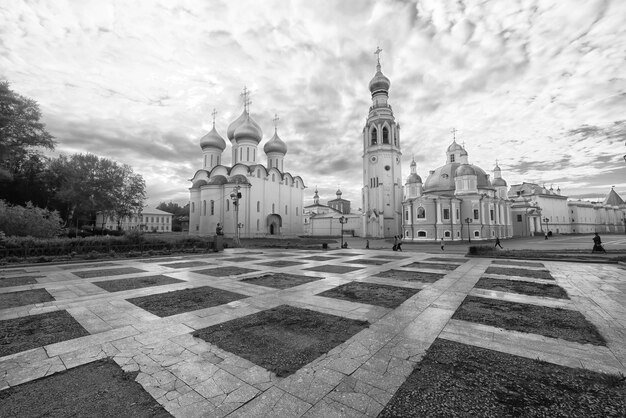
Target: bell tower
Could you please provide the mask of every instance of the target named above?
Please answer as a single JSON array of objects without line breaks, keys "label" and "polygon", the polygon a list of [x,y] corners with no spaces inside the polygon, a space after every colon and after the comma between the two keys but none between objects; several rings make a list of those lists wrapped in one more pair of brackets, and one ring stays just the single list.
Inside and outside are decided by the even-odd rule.
[{"label": "bell tower", "polygon": [[380,55],[381,49],[377,48],[374,53],[377,57],[376,73],[368,85],[373,100],[363,130],[363,186],[362,191],[363,213],[363,232],[366,237],[392,237],[396,235],[401,235],[402,205],[401,157],[399,127],[395,120],[392,109],[388,102],[388,94],[390,86],[390,80],[381,72]]}]

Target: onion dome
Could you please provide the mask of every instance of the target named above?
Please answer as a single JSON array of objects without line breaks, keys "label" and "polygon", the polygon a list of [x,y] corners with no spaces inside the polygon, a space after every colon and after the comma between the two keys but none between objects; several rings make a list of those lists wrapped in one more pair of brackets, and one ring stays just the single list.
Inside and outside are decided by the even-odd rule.
[{"label": "onion dome", "polygon": [[507,186],[507,184],[505,180],[501,178],[496,178],[492,181],[492,185],[495,187],[502,186]]},{"label": "onion dome", "polygon": [[214,125],[212,130],[200,139],[200,145],[203,150],[207,148],[217,148],[223,151],[226,147],[226,143],[225,141],[216,130]]},{"label": "onion dome", "polygon": [[265,145],[263,149],[266,154],[273,153],[279,153],[283,155],[287,153],[287,147],[285,143],[281,140],[276,131],[274,135]]},{"label": "onion dome", "polygon": [[422,179],[421,178],[418,174],[414,173],[411,173],[408,177],[406,183],[409,184],[418,183],[422,183]]},{"label": "onion dome", "polygon": [[454,140],[452,144],[448,147],[447,152],[448,153],[452,153],[456,151],[458,151],[465,152],[466,156],[467,154],[464,148]]},{"label": "onion dome", "polygon": [[465,164],[461,165],[457,168],[455,173],[455,177],[467,175],[476,175],[476,173],[472,166],[468,164]]},{"label": "onion dome", "polygon": [[246,139],[255,141],[257,144],[261,141],[262,135],[262,131],[258,125],[248,116],[247,116],[245,120],[235,129],[233,137],[235,141],[237,141]]},{"label": "onion dome", "polygon": [[227,138],[232,142],[234,139],[235,130],[247,120],[251,120],[250,121],[255,128],[256,127],[261,134],[262,137],[262,130],[260,126],[251,118],[245,109],[240,116],[228,126],[227,133]]},{"label": "onion dome", "polygon": [[336,193],[337,198],[341,198],[342,193],[340,189],[338,189]]},{"label": "onion dome", "polygon": [[376,93],[381,92],[387,93],[390,87],[390,80],[382,73],[380,69],[380,64],[377,68],[377,72],[371,80],[369,84],[369,89],[372,95]]}]

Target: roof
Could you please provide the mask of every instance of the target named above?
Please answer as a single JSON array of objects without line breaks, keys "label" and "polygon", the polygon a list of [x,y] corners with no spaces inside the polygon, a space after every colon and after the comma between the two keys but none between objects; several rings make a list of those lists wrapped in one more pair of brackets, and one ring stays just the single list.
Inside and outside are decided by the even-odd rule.
[{"label": "roof", "polygon": [[168,212],[163,211],[155,208],[145,208],[142,210],[142,214],[145,215],[168,215],[173,216],[173,214]]},{"label": "roof", "polygon": [[613,188],[611,190],[605,199],[603,203],[606,205],[617,206],[622,205],[625,203],[623,199],[615,192]]}]

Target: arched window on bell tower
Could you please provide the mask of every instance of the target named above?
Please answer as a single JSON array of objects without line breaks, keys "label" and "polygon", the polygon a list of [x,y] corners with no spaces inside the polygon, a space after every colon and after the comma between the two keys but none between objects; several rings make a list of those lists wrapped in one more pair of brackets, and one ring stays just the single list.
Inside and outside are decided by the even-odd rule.
[{"label": "arched window on bell tower", "polygon": [[382,136],[382,143],[385,144],[389,144],[389,131],[387,127],[383,127]]},{"label": "arched window on bell tower", "polygon": [[377,143],[377,129],[375,128],[373,128],[371,132],[371,145],[376,145]]}]

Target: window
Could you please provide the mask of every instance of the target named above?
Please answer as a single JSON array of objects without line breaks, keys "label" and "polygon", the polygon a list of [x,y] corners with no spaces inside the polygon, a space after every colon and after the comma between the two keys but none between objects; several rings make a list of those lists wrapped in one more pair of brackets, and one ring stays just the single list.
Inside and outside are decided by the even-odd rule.
[{"label": "window", "polygon": [[192,202],[191,205],[191,212],[194,213],[195,211],[195,202]]},{"label": "window", "polygon": [[260,212],[260,201],[257,201],[257,205],[256,206],[257,212]]},{"label": "window", "polygon": [[383,127],[382,136],[384,137],[382,138],[383,144],[389,144],[389,132],[387,127]]},{"label": "window", "polygon": [[418,231],[417,236],[420,237],[426,237],[426,231]]},{"label": "window", "polygon": [[458,221],[460,218],[460,213],[459,209],[456,209],[456,220]]},{"label": "window", "polygon": [[273,202],[272,207],[272,213],[275,213],[275,205]]},{"label": "window", "polygon": [[444,209],[443,210],[443,219],[445,220],[449,220],[450,218],[450,209],[446,208]]},{"label": "window", "polygon": [[272,182],[275,182],[275,174],[272,174]]},{"label": "window", "polygon": [[456,155],[452,154],[450,156],[450,162],[455,162],[455,156]]},{"label": "window", "polygon": [[256,230],[259,231],[260,227],[260,221],[258,218],[256,221]]},{"label": "window", "polygon": [[452,236],[451,235],[450,231],[445,231],[444,233],[444,237],[448,238]]},{"label": "window", "polygon": [[377,143],[377,131],[375,127],[371,132],[371,145],[376,145]]},{"label": "window", "polygon": [[477,220],[479,219],[479,213],[478,209],[474,209],[473,211],[474,215],[474,219]]},{"label": "window", "polygon": [[405,221],[408,221],[409,219],[409,211],[405,211]]},{"label": "window", "polygon": [[250,158],[250,150],[251,149],[247,148],[247,159],[249,162]]},{"label": "window", "polygon": [[204,200],[203,203],[203,207],[202,212],[203,210],[203,216],[206,216],[206,200]]},{"label": "window", "polygon": [[425,218],[425,209],[421,206],[417,208],[417,218],[421,218],[421,219]]},{"label": "window", "polygon": [[490,209],[490,220],[493,221],[494,219],[494,210],[492,209]]},{"label": "window", "polygon": [[226,211],[227,211],[231,210],[229,208],[229,200],[226,200]]},{"label": "window", "polygon": [[214,215],[215,203],[212,199],[210,202],[210,215]]},{"label": "window", "polygon": [[517,222],[522,222],[522,216],[521,214],[517,214]]},{"label": "window", "polygon": [[479,231],[474,231],[474,237],[479,237],[480,235]]},{"label": "window", "polygon": [[288,207],[289,206],[285,205],[285,215],[288,215]]}]

